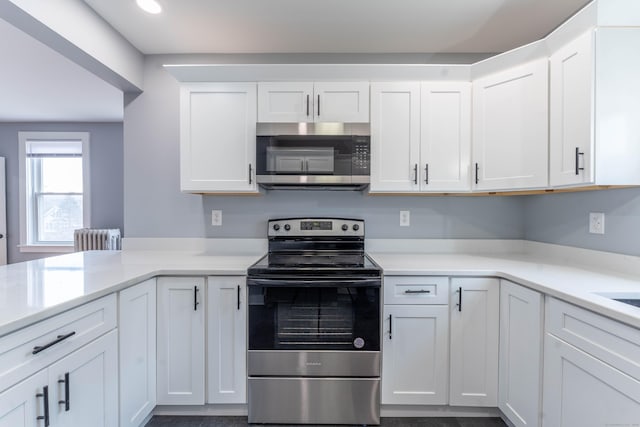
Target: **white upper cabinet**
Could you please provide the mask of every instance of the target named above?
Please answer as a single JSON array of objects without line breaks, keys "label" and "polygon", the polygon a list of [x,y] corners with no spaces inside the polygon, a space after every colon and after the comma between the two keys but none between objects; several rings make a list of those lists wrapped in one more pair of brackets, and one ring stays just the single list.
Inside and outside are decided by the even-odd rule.
[{"label": "white upper cabinet", "polygon": [[256,83],[188,83],[181,86],[180,115],[180,156],[181,190],[194,193],[221,192],[257,192],[255,177],[256,109]]},{"label": "white upper cabinet", "polygon": [[370,192],[407,192],[419,190],[420,134],[420,82],[385,82],[371,84],[371,175]]},{"label": "white upper cabinet", "polygon": [[370,191],[375,192],[433,192],[466,191],[470,190],[469,171],[470,152],[471,104],[470,84],[466,82],[395,82],[391,83],[373,83],[371,87],[371,128],[372,162]]},{"label": "white upper cabinet", "polygon": [[479,78],[473,82],[473,156],[472,185],[474,190],[515,190],[548,187],[548,60],[543,58]]},{"label": "white upper cabinet", "polygon": [[640,91],[640,57],[638,53],[640,28],[599,28],[587,32],[558,48],[550,57],[550,185],[556,187],[586,185],[640,185],[640,97],[636,96]]},{"label": "white upper cabinet", "polygon": [[421,191],[466,191],[470,190],[469,172],[470,168],[471,134],[471,85],[467,82],[423,82],[421,86],[421,127],[420,150],[421,166],[420,187]]},{"label": "white upper cabinet", "polygon": [[369,82],[265,82],[258,84],[258,123],[329,122],[360,123],[369,122]]}]

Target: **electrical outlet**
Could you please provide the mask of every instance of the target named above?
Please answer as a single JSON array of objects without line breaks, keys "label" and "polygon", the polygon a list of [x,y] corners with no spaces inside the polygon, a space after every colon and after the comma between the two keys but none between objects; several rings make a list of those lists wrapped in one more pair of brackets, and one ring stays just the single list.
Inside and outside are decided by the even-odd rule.
[{"label": "electrical outlet", "polygon": [[406,227],[410,226],[410,211],[400,211],[400,226]]},{"label": "electrical outlet", "polygon": [[605,213],[589,213],[589,233],[596,234],[604,234],[605,230]]},{"label": "electrical outlet", "polygon": [[222,211],[220,210],[212,210],[211,221],[212,226],[222,226]]}]

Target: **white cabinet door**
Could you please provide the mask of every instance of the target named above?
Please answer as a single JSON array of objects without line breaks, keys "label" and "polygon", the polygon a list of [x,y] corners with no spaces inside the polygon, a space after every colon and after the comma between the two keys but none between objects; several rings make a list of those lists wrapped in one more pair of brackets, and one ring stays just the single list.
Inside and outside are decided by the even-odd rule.
[{"label": "white cabinet door", "polygon": [[550,334],[546,334],[544,350],[543,427],[620,426],[635,426],[640,420],[640,381],[570,345]]},{"label": "white cabinet door", "polygon": [[247,312],[246,285],[246,276],[209,276],[208,281],[208,329],[207,336],[208,358],[208,403],[247,403],[246,390],[247,375],[246,364],[246,316]]},{"label": "white cabinet door", "polygon": [[548,186],[548,60],[544,58],[475,80],[473,85],[473,190],[511,190],[544,187]]},{"label": "white cabinet door", "polygon": [[590,183],[594,181],[593,155],[594,151],[593,117],[594,73],[594,31],[589,31],[563,47],[550,56],[550,154],[550,186],[559,186]]},{"label": "white cabinet door", "polygon": [[206,302],[205,298],[204,277],[159,277],[157,281],[157,403],[164,405],[182,404],[187,405],[201,405],[205,403],[205,367],[204,363],[205,349],[205,330],[204,323]]},{"label": "white cabinet door", "polygon": [[119,292],[119,334],[120,392],[119,396],[120,404],[120,427],[139,427],[156,405],[156,279],[151,279]]},{"label": "white cabinet door", "polygon": [[49,392],[47,370],[42,370],[21,382],[0,393],[0,427],[39,427],[45,425],[44,419],[45,415],[45,400],[44,389],[46,388],[47,392],[49,411],[52,409],[53,401]]},{"label": "white cabinet door", "polygon": [[499,323],[499,280],[494,278],[455,278],[451,280],[450,359],[450,405],[459,406],[482,406],[495,407],[498,403],[498,367]]},{"label": "white cabinet door", "polygon": [[55,363],[48,368],[49,376],[50,413],[52,420],[52,425],[68,427],[118,427],[118,345],[117,330],[113,330]]},{"label": "white cabinet door", "polygon": [[420,149],[419,145],[420,135],[420,83],[414,82],[398,83],[371,83],[371,177],[370,192],[410,192],[419,190]]},{"label": "white cabinet door", "polygon": [[501,279],[500,288],[500,341],[499,364],[499,407],[502,411],[516,427],[540,426],[540,392],[541,388],[543,319],[543,297],[540,293],[508,281]]},{"label": "white cabinet door", "polygon": [[313,122],[314,116],[313,82],[262,82],[258,84],[258,104],[257,121],[263,123],[288,123]]},{"label": "white cabinet door", "polygon": [[447,404],[448,366],[448,307],[444,305],[385,305],[384,309],[382,385],[382,404]]},{"label": "white cabinet door", "polygon": [[471,85],[467,82],[422,82],[421,90],[420,187],[421,191],[469,191],[470,187],[471,117]]},{"label": "white cabinet door", "polygon": [[369,82],[330,82],[322,83],[314,82],[315,122],[369,123]]},{"label": "white cabinet door", "polygon": [[180,103],[180,144],[181,190],[192,192],[256,192],[255,171],[256,105],[256,85],[252,83],[191,83],[182,85]]}]

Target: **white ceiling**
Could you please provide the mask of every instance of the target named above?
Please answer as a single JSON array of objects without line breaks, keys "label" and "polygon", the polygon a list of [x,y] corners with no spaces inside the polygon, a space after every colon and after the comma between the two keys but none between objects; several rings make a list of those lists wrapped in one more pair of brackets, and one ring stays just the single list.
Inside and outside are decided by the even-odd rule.
[{"label": "white ceiling", "polygon": [[0,122],[25,121],[72,121],[76,122],[99,121],[123,121],[123,96],[122,92],[5,21],[0,18],[0,56],[2,60],[0,71]]},{"label": "white ceiling", "polygon": [[89,5],[144,54],[179,53],[476,53],[501,52],[540,39],[585,5],[589,0],[158,0],[164,10],[160,15],[150,15],[140,10],[133,0],[84,0]]}]

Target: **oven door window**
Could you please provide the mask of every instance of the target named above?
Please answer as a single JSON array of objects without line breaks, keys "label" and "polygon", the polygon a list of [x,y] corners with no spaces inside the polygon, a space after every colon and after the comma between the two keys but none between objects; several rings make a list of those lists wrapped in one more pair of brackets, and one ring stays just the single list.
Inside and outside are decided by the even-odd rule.
[{"label": "oven door window", "polygon": [[379,297],[380,289],[376,287],[273,287],[249,286],[249,350],[358,350],[379,351]]}]

